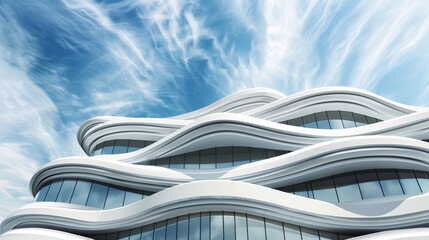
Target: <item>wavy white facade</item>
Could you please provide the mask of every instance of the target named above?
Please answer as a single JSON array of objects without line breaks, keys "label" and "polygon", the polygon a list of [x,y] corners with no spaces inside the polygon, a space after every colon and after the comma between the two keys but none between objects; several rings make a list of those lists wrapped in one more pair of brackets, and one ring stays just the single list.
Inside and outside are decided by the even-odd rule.
[{"label": "wavy white facade", "polygon": [[85,122],[78,131],[78,141],[88,156],[62,158],[49,163],[36,172],[30,183],[30,189],[35,197],[35,202],[18,209],[2,222],[0,228],[0,239],[96,239],[189,240],[200,239],[231,240],[349,239],[427,239],[429,235],[429,109],[403,105],[362,90],[350,88],[334,87],[315,89],[288,96],[269,89],[251,89],[233,94],[199,110],[170,118],[158,119],[114,117],[96,117]]}]

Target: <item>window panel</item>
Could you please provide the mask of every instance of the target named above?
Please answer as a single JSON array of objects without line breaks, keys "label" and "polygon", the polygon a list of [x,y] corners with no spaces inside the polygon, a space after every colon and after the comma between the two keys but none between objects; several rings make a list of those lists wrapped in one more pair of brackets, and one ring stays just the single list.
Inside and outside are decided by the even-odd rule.
[{"label": "window panel", "polygon": [[205,212],[207,213],[201,213],[201,240],[209,240],[210,238],[210,218],[209,213]]},{"label": "window panel", "polygon": [[132,152],[140,149],[145,147],[145,141],[137,140],[130,140],[129,145],[127,151],[128,152]]},{"label": "window panel", "polygon": [[116,140],[114,149],[113,150],[113,154],[118,154],[127,153],[129,142],[129,140]]},{"label": "window panel", "polygon": [[266,223],[265,221],[266,227],[266,236],[268,240],[284,240],[283,227],[282,223],[277,221],[266,219]]},{"label": "window panel", "polygon": [[130,231],[123,231],[119,233],[118,240],[129,240],[130,235]]},{"label": "window panel", "polygon": [[84,180],[78,180],[74,191],[73,194],[71,201],[72,204],[85,205],[88,197],[91,186],[92,183]]},{"label": "window panel", "polygon": [[320,200],[331,202],[338,202],[337,196],[336,193],[334,186],[333,179],[330,177],[329,177],[317,180],[311,182],[314,198]]},{"label": "window panel", "polygon": [[276,151],[271,149],[267,149],[267,158],[270,158],[278,156],[277,155]]},{"label": "window panel", "polygon": [[301,117],[293,119],[287,121],[288,126],[289,125],[296,126],[303,126],[303,122]]},{"label": "window panel", "polygon": [[303,121],[304,127],[309,128],[313,128],[317,129],[318,128],[317,123],[315,116],[315,114],[311,114],[303,117]]},{"label": "window panel", "polygon": [[199,169],[199,158],[200,152],[198,151],[194,151],[196,152],[186,153],[185,156],[185,168],[188,169]]},{"label": "window panel", "polygon": [[190,220],[189,225],[190,223],[189,230],[189,240],[199,240],[200,238],[200,213],[194,213],[190,215]]},{"label": "window panel", "polygon": [[284,232],[286,240],[301,240],[301,233],[299,227],[299,226],[292,225],[290,224],[284,223]]},{"label": "window panel", "polygon": [[239,166],[248,163],[250,163],[250,151],[248,147],[233,147],[233,151],[234,155],[233,157],[234,161],[234,166]]},{"label": "window panel", "polygon": [[338,240],[338,236],[337,233],[328,232],[320,231],[319,230],[319,234],[320,240]]},{"label": "window panel", "polygon": [[423,192],[428,192],[429,190],[429,179],[427,173],[422,171],[417,171],[415,170],[414,172],[420,186]]},{"label": "window panel", "polygon": [[125,196],[124,205],[127,205],[142,199],[143,196],[142,196],[141,192],[134,191],[128,190],[127,192],[126,190]]},{"label": "window panel", "polygon": [[351,112],[340,111],[340,113],[344,127],[345,128],[352,128],[356,127],[356,125],[355,121]]},{"label": "window panel", "polygon": [[211,212],[210,217],[211,217],[210,221],[211,231],[210,229],[211,240],[223,240],[223,221],[222,212]]},{"label": "window panel", "polygon": [[225,240],[235,240],[235,226],[234,213],[229,212],[225,212],[224,215],[224,224],[223,222],[224,230],[224,236]]},{"label": "window panel", "polygon": [[100,155],[102,151],[104,144],[105,143],[101,143],[97,145],[94,149],[92,156]]},{"label": "window panel", "polygon": [[154,226],[152,223],[151,225],[145,226],[143,228],[141,236],[141,240],[153,240]]},{"label": "window panel", "polygon": [[177,236],[177,240],[188,240],[188,236],[189,234],[188,232],[189,216],[187,215],[183,216],[178,217],[178,225]]},{"label": "window panel", "polygon": [[88,200],[86,204],[88,206],[99,208],[103,208],[105,203],[108,189],[108,187],[104,185],[96,183],[93,183],[89,194]]},{"label": "window panel", "polygon": [[77,181],[76,179],[65,179],[63,182],[63,184],[59,193],[56,201],[59,202],[69,203],[71,199],[71,197]]},{"label": "window panel", "polygon": [[117,240],[118,238],[118,233],[109,233],[111,234],[107,234],[106,239],[107,240]]},{"label": "window panel", "polygon": [[367,170],[363,171],[360,171],[356,173],[356,174],[361,191],[363,199],[379,198],[384,196],[383,195],[383,194],[376,174],[374,170]]},{"label": "window panel", "polygon": [[184,154],[179,154],[181,155],[171,156],[170,159],[170,168],[175,169],[184,169]]},{"label": "window panel", "polygon": [[254,216],[248,216],[247,220],[248,226],[248,234],[249,240],[262,240],[266,239],[265,236],[264,219],[260,217]]},{"label": "window panel", "polygon": [[169,166],[170,159],[169,157],[166,157],[158,159],[155,160],[156,164],[154,165],[164,167],[168,168],[170,165]]},{"label": "window panel", "polygon": [[377,174],[379,178],[382,189],[385,196],[403,195],[404,194],[399,181],[395,172],[393,169],[383,169],[381,170],[377,170]]},{"label": "window panel", "polygon": [[377,122],[377,119],[374,118],[369,116],[366,116],[368,124],[372,124]]},{"label": "window panel", "polygon": [[319,240],[318,232],[317,230],[301,227],[302,240]]},{"label": "window panel", "polygon": [[141,236],[142,228],[134,228],[136,229],[132,229],[130,233],[130,236],[129,240],[140,240],[141,238]]},{"label": "window panel", "polygon": [[105,142],[101,153],[102,155],[111,154],[113,153],[113,149],[115,144],[115,140],[110,140]]},{"label": "window panel", "polygon": [[301,196],[309,198],[307,197],[309,197],[306,185],[306,183],[300,183],[302,184],[297,184],[293,186],[294,194]]},{"label": "window panel", "polygon": [[236,240],[247,240],[247,224],[246,215],[241,213],[235,213],[235,217],[236,233]]},{"label": "window panel", "polygon": [[172,218],[167,221],[167,231],[166,240],[176,240],[177,236],[176,237],[177,229],[177,218]]},{"label": "window panel", "polygon": [[405,194],[410,195],[417,194],[421,193],[421,190],[416,179],[412,170],[397,170],[398,175],[401,183],[403,187]]},{"label": "window panel", "polygon": [[106,209],[110,209],[119,207],[123,206],[124,202],[125,192],[123,189],[119,189],[110,187],[108,191],[107,197],[104,208]]},{"label": "window panel", "polygon": [[47,184],[42,187],[42,188],[39,192],[36,198],[36,202],[44,201],[46,197],[48,191],[50,187],[50,183]]},{"label": "window panel", "polygon": [[233,162],[232,147],[219,147],[214,149],[216,149],[216,168],[224,168],[233,166]]},{"label": "window panel", "polygon": [[330,123],[329,122],[328,117],[326,112],[320,112],[315,114],[317,122],[318,128],[321,129],[331,129]]},{"label": "window panel", "polygon": [[213,148],[209,149],[201,150],[200,157],[200,169],[214,169],[215,167],[215,150],[216,149]]},{"label": "window panel", "polygon": [[267,157],[266,149],[256,148],[250,148],[250,154],[252,163],[254,161],[260,160],[268,158]]},{"label": "window panel", "polygon": [[345,173],[347,174],[343,174],[335,176],[334,177],[334,181],[336,188],[339,200],[339,202],[346,202],[353,201],[362,200],[362,198],[357,181],[356,177],[354,173]]},{"label": "window panel", "polygon": [[56,180],[52,182],[48,192],[44,201],[55,202],[57,198],[59,192],[61,188],[63,181],[61,180]]},{"label": "window panel", "polygon": [[368,125],[368,123],[365,116],[361,114],[356,113],[352,113],[357,127],[361,126]]},{"label": "window panel", "polygon": [[166,232],[166,223],[167,222],[163,221],[155,224],[154,235],[154,240],[165,240]]},{"label": "window panel", "polygon": [[342,129],[344,128],[339,111],[329,111],[327,112],[330,125],[331,129]]}]

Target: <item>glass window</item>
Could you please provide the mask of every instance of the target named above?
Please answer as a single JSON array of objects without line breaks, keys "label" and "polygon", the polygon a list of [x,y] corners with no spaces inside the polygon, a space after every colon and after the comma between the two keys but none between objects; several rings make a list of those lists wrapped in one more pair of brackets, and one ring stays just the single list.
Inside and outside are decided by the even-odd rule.
[{"label": "glass window", "polygon": [[60,202],[69,203],[74,189],[77,181],[75,180],[77,179],[65,179],[61,188],[61,189],[57,198],[57,202]]},{"label": "glass window", "polygon": [[105,203],[107,194],[108,188],[107,186],[96,183],[93,183],[89,194],[88,200],[86,204],[88,206],[99,208],[103,208]]},{"label": "glass window", "polygon": [[107,240],[117,240],[118,238],[118,233],[109,233],[111,234],[107,234],[106,239]]},{"label": "glass window", "polygon": [[311,185],[312,185],[313,194],[315,199],[331,202],[338,202],[338,201],[332,177],[328,177],[313,181],[312,181]]},{"label": "glass window", "polygon": [[301,227],[302,239],[303,240],[319,240],[318,232],[317,230]]},{"label": "glass window", "polygon": [[236,240],[247,240],[247,226],[246,215],[241,213],[236,213],[235,216],[236,234]]},{"label": "glass window", "polygon": [[143,196],[142,196],[141,192],[128,190],[125,194],[124,206],[132,203],[142,199]]},{"label": "glass window", "polygon": [[356,127],[356,124],[354,120],[353,115],[351,112],[340,111],[340,113],[344,127],[345,128],[351,128]]},{"label": "glass window", "polygon": [[187,215],[183,216],[178,217],[178,225],[177,236],[177,240],[188,240],[188,228],[189,216]]},{"label": "glass window", "polygon": [[49,183],[45,185],[44,185],[40,191],[39,192],[36,198],[36,202],[44,201],[47,193],[49,189],[50,185],[50,183]]},{"label": "glass window", "polygon": [[303,126],[303,122],[301,117],[293,119],[292,120],[288,120],[287,123],[288,125],[297,126]]},{"label": "glass window", "polygon": [[170,159],[169,157],[165,157],[165,158],[156,159],[156,164],[154,165],[168,168],[169,167],[169,163]]},{"label": "glass window", "polygon": [[152,223],[151,225],[145,226],[143,227],[141,236],[141,240],[153,240],[154,225]]},{"label": "glass window", "polygon": [[116,140],[115,145],[113,152],[113,154],[118,154],[127,153],[129,142],[129,140]]},{"label": "glass window", "polygon": [[338,235],[335,233],[329,232],[319,231],[319,234],[320,240],[338,240]]},{"label": "glass window", "polygon": [[119,232],[118,240],[129,240],[130,232],[131,231],[121,231],[123,232]]},{"label": "glass window", "polygon": [[282,223],[277,221],[266,219],[266,236],[268,240],[284,240],[283,228]]},{"label": "glass window", "polygon": [[368,125],[367,121],[365,116],[357,113],[352,113],[357,127],[361,126]]},{"label": "glass window", "polygon": [[181,155],[178,155],[170,157],[170,168],[175,169],[184,169],[184,154],[179,154]]},{"label": "glass window", "polygon": [[104,208],[106,209],[110,209],[119,207],[123,206],[124,202],[125,192],[124,190],[110,187],[108,191],[107,197]]},{"label": "glass window", "polygon": [[249,240],[262,240],[266,239],[265,237],[264,220],[263,218],[255,216],[248,216],[247,221],[248,219],[248,234]]},{"label": "glass window", "polygon": [[104,143],[101,143],[97,145],[94,149],[92,156],[100,155],[101,154]]},{"label": "glass window", "polygon": [[301,235],[299,227],[297,226],[285,223],[284,224],[284,231],[286,240],[301,240]]},{"label": "glass window", "polygon": [[165,221],[163,221],[155,224],[154,235],[154,240],[165,240],[166,232],[166,225]]},{"label": "glass window", "polygon": [[344,128],[339,111],[329,111],[327,112],[329,120],[329,122],[332,130],[333,129],[342,129]]},{"label": "glass window", "polygon": [[379,198],[384,196],[383,195],[383,194],[376,174],[374,170],[367,170],[363,171],[360,171],[356,173],[356,174],[361,191],[363,199]]},{"label": "glass window", "polygon": [[427,173],[422,171],[417,171],[415,170],[414,172],[420,186],[422,190],[422,192],[428,192],[429,190],[429,179]]},{"label": "glass window", "polygon": [[142,228],[134,228],[136,229],[132,229],[130,233],[130,237],[129,240],[140,240],[141,238],[141,234]]},{"label": "glass window", "polygon": [[267,158],[267,154],[265,149],[257,148],[250,148],[251,161],[253,162],[254,161],[265,159]]},{"label": "glass window", "polygon": [[115,144],[115,140],[105,141],[102,151],[101,155],[102,154],[104,155],[108,154],[112,154],[113,153],[113,149]]},{"label": "glass window", "polygon": [[198,151],[193,151],[195,152],[187,153],[185,155],[185,168],[188,169],[199,169],[199,158],[200,152]]},{"label": "glass window", "polygon": [[177,236],[176,237],[177,227],[177,218],[172,218],[167,221],[167,231],[166,240],[176,240]]},{"label": "glass window", "polygon": [[78,180],[74,191],[73,194],[71,201],[72,204],[85,205],[88,197],[91,186],[92,183],[84,180]]},{"label": "glass window", "polygon": [[301,196],[309,198],[307,197],[309,197],[306,185],[306,183],[300,183],[302,184],[297,184],[293,186],[294,192],[294,194]]},{"label": "glass window", "polygon": [[377,122],[377,119],[374,118],[369,116],[366,116],[368,124],[372,124]]},{"label": "glass window", "polygon": [[96,240],[105,240],[106,239],[106,235],[98,235],[93,238]]},{"label": "glass window", "polygon": [[214,169],[215,167],[215,150],[216,149],[213,148],[209,149],[201,150],[200,159],[200,169]]},{"label": "glass window", "polygon": [[227,240],[235,240],[235,226],[234,213],[229,212],[225,212],[224,215],[224,224],[223,222],[224,228],[224,238]]},{"label": "glass window", "polygon": [[303,121],[304,127],[309,128],[313,128],[317,129],[318,128],[316,119],[314,114],[311,114],[303,117]]},{"label": "glass window", "polygon": [[46,201],[55,202],[57,198],[59,192],[61,188],[63,181],[61,180],[56,180],[52,182],[48,192],[44,201]]},{"label": "glass window", "polygon": [[248,147],[233,147],[233,151],[234,155],[233,157],[234,161],[234,166],[239,166],[243,164],[250,163],[250,152]]},{"label": "glass window", "polygon": [[211,240],[223,240],[223,221],[222,212],[211,212],[211,218],[210,222],[211,230],[210,229],[211,236]]},{"label": "glass window", "polygon": [[276,151],[271,149],[267,149],[267,158],[270,158],[278,156],[277,155]]},{"label": "glass window", "polygon": [[362,200],[362,198],[357,181],[356,177],[354,173],[345,173],[347,174],[343,174],[335,176],[334,175],[334,180],[339,200],[339,202],[346,202],[353,201]]},{"label": "glass window", "polygon": [[194,213],[190,215],[190,220],[189,225],[190,223],[189,230],[189,240],[199,240],[200,238],[200,213]]},{"label": "glass window", "polygon": [[210,218],[209,213],[205,212],[207,213],[201,213],[201,240],[209,240],[210,238]]},{"label": "glass window", "polygon": [[330,123],[329,122],[328,117],[326,112],[320,112],[315,114],[316,116],[317,124],[319,129],[331,129]]},{"label": "glass window", "polygon": [[216,148],[216,168],[224,168],[233,166],[233,162],[232,157],[233,157],[232,152],[232,147],[220,147]]},{"label": "glass window", "polygon": [[412,170],[405,170],[401,169],[403,170],[397,170],[398,175],[404,190],[405,194],[410,195],[417,194],[421,193],[421,190],[416,179]]},{"label": "glass window", "polygon": [[385,169],[381,170],[377,170],[377,174],[379,178],[380,182],[384,195],[385,196],[403,195],[403,192],[400,183],[394,170],[392,169]]},{"label": "glass window", "polygon": [[130,140],[129,145],[127,151],[128,152],[132,152],[140,149],[145,147],[145,141],[137,140]]}]

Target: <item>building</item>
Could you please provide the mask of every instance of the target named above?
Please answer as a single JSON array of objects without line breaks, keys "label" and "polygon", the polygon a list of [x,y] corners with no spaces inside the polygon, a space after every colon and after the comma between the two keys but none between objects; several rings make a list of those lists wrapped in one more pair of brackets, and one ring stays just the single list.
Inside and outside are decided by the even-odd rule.
[{"label": "building", "polygon": [[78,131],[78,141],[89,157],[71,157],[55,160],[36,172],[29,184],[36,201],[19,209],[3,220],[0,229],[0,239],[92,239],[193,240],[199,239],[228,240],[242,240],[345,239],[349,238],[366,239],[429,238],[429,142],[429,109],[403,105],[365,91],[351,88],[330,87],[310,90],[288,96],[269,89],[249,89],[226,97],[208,106],[190,113],[162,119],[112,117],[96,117],[85,122]]}]

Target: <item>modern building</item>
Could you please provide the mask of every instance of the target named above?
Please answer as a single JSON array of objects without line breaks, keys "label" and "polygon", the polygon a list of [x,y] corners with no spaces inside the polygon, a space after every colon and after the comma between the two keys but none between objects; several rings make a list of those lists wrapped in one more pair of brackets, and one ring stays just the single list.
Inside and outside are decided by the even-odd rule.
[{"label": "modern building", "polygon": [[264,240],[369,239],[429,239],[429,119],[429,109],[403,105],[365,91],[351,88],[330,87],[310,90],[288,96],[270,89],[251,89],[233,94],[199,110],[174,117],[158,119],[152,118],[98,117],[86,121],[78,130],[78,141],[88,156],[62,158],[51,162],[35,173],[30,183],[30,189],[36,200],[15,211],[3,221],[0,227],[1,239],[55,239],[198,240]]}]

